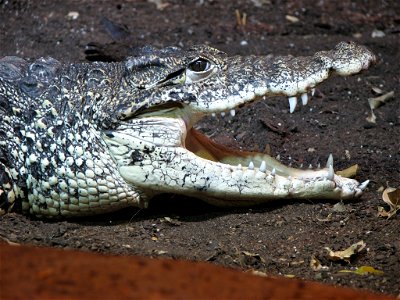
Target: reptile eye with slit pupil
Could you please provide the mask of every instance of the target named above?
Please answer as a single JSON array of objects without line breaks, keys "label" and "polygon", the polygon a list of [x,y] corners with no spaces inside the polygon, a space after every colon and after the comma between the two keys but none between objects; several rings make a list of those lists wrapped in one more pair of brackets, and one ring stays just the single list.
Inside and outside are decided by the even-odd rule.
[{"label": "reptile eye with slit pupil", "polygon": [[201,59],[198,59],[189,64],[189,69],[195,72],[203,72],[209,69],[210,65],[210,63],[206,60],[199,58]]}]

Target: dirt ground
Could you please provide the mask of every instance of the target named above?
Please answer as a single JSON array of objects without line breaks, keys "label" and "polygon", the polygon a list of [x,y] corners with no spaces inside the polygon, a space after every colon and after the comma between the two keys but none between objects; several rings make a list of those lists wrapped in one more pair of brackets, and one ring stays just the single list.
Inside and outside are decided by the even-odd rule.
[{"label": "dirt ground", "polygon": [[[244,270],[255,270],[273,275],[283,275],[397,295],[400,291],[400,214],[388,219],[377,216],[378,206],[384,206],[379,189],[387,186],[400,187],[400,103],[398,98],[400,81],[400,1],[392,1],[288,1],[257,0],[247,1],[85,1],[0,1],[0,56],[15,55],[27,58],[50,56],[65,62],[85,61],[85,45],[94,41],[107,59],[120,59],[129,53],[130,48],[149,44],[155,46],[208,44],[232,54],[279,54],[310,55],[316,51],[330,49],[341,40],[353,40],[370,47],[379,58],[378,64],[365,73],[349,78],[336,78],[320,86],[308,106],[299,108],[289,115],[287,98],[277,97],[239,109],[235,117],[206,118],[197,126],[217,142],[248,150],[263,150],[269,146],[274,156],[279,154],[282,160],[295,166],[324,164],[329,154],[333,154],[336,169],[340,170],[355,164],[361,166],[356,179],[372,181],[361,199],[340,206],[324,201],[287,201],[249,208],[223,209],[212,207],[195,199],[173,196],[163,196],[153,200],[148,210],[129,209],[113,214],[84,219],[61,221],[45,221],[13,213],[0,217],[0,237],[11,242],[116,254],[179,258],[209,262]],[[328,261],[326,247],[341,251],[362,239],[367,247],[348,263]],[[366,121],[369,111],[368,98],[380,96],[372,92],[378,88],[384,93],[394,91],[394,98],[375,111],[377,119],[375,124]],[[102,16],[125,26],[129,29],[113,39],[101,24]],[[352,270],[361,266],[371,266],[385,273],[361,275],[338,272],[342,270]],[[328,269],[314,272],[309,263],[313,255]]]}]

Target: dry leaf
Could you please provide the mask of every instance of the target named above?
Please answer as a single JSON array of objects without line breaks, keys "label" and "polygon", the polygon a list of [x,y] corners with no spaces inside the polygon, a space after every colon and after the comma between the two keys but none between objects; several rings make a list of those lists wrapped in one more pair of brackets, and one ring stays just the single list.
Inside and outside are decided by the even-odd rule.
[{"label": "dry leaf", "polygon": [[384,193],[382,192],[386,189],[385,188],[384,186],[380,186],[377,190],[377,192],[382,193]]},{"label": "dry leaf", "polygon": [[180,226],[182,223],[182,222],[176,219],[175,219],[168,217],[164,217],[164,221],[165,221],[172,225],[176,226]]},{"label": "dry leaf", "polygon": [[382,198],[391,208],[399,208],[400,206],[400,189],[388,187],[388,188],[385,189],[383,193]]},{"label": "dry leaf", "polygon": [[359,167],[358,164],[355,164],[350,167],[340,171],[338,171],[335,173],[343,177],[350,178],[354,178],[356,175]]},{"label": "dry leaf", "polygon": [[378,217],[384,217],[389,218],[394,214],[390,213],[390,211],[386,211],[384,207],[380,206],[378,206]]},{"label": "dry leaf", "polygon": [[[373,111],[375,109],[379,107],[387,102],[391,99],[394,98],[394,91],[392,91],[387,93],[386,93],[378,97],[373,98],[369,98],[368,101],[369,105],[371,110],[366,120],[371,123],[376,123],[376,117]],[[376,87],[375,90],[377,89]]]},{"label": "dry leaf", "polygon": [[289,264],[289,266],[298,266],[303,264],[304,262],[304,260],[301,260],[297,261],[291,261]]},{"label": "dry leaf", "polygon": [[373,111],[372,109],[369,113],[368,117],[365,119],[370,123],[374,123],[375,125],[376,121],[376,116]]},{"label": "dry leaf", "polygon": [[249,273],[257,276],[264,277],[268,277],[268,274],[267,273],[256,270],[250,270],[250,271]]},{"label": "dry leaf", "polygon": [[341,251],[334,251],[327,247],[324,248],[330,253],[328,253],[329,259],[333,261],[344,260],[344,261],[349,262],[351,257],[352,256],[359,253],[360,252],[364,249],[366,245],[364,241],[360,241],[356,243],[355,243],[345,250]]},{"label": "dry leaf", "polygon": [[389,218],[396,214],[399,209],[400,211],[400,189],[389,187],[383,191],[382,197],[383,201],[389,205],[391,210],[387,211],[382,207],[378,207],[378,216],[385,217]]},{"label": "dry leaf", "polygon": [[260,255],[256,253],[252,253],[247,251],[242,251],[242,254],[246,255],[244,256],[254,257],[256,259],[262,261],[260,262],[265,262],[265,261]]},{"label": "dry leaf", "polygon": [[153,3],[156,5],[157,10],[162,10],[170,5],[169,3],[165,3],[161,0],[147,0],[148,2]]},{"label": "dry leaf", "polygon": [[310,266],[313,271],[318,271],[322,270],[326,271],[330,269],[328,268],[330,267],[322,265],[320,261],[313,255],[311,258],[310,265]]},{"label": "dry leaf", "polygon": [[327,222],[332,221],[332,213],[329,213],[326,218],[322,219],[317,217],[316,219],[321,222]]},{"label": "dry leaf", "polygon": [[362,266],[354,270],[341,270],[338,272],[343,273],[353,273],[359,275],[366,275],[371,274],[382,275],[385,273],[370,266]]},{"label": "dry leaf", "polygon": [[168,253],[168,251],[160,250],[153,250],[153,253],[157,255],[163,255]]},{"label": "dry leaf", "polygon": [[378,95],[379,95],[383,94],[383,90],[377,87],[374,86],[372,87],[371,88],[373,92],[374,93]]},{"label": "dry leaf", "polygon": [[389,100],[394,97],[394,91],[392,91],[377,97],[373,98],[369,98],[368,101],[369,105],[371,109],[372,110],[377,108],[385,103]]},{"label": "dry leaf", "polygon": [[247,20],[247,14],[245,13],[241,14],[239,10],[237,8],[235,11],[237,25],[240,26],[246,26]]}]

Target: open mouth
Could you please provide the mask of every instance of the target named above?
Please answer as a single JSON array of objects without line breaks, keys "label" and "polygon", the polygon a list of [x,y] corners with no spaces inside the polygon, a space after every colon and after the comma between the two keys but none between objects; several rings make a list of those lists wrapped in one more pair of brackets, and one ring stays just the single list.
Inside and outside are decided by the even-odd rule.
[{"label": "open mouth", "polygon": [[333,159],[330,154],[325,167],[314,169],[298,169],[286,166],[277,160],[266,154],[232,149],[214,142],[193,127],[204,115],[212,115],[217,113],[235,115],[235,109],[266,97],[284,95],[288,97],[290,114],[294,112],[298,102],[306,105],[316,86],[334,74],[344,76],[355,74],[365,69],[377,59],[369,50],[351,43],[340,43],[331,51],[319,52],[311,57],[279,57],[273,60],[267,58],[247,57],[233,57],[226,70],[220,70],[208,60],[198,59],[190,63],[186,71],[186,79],[170,82],[172,87],[163,85],[164,89],[156,90],[150,99],[153,105],[144,105],[142,110],[132,110],[128,104],[122,119],[130,123],[120,127],[105,139],[124,179],[143,190],[143,194],[153,195],[168,192],[177,193],[199,197],[213,204],[230,205],[256,203],[285,198],[328,199],[346,199],[360,196],[368,184],[368,180],[360,184],[357,180],[340,176],[335,173]]},{"label": "open mouth", "polygon": [[[211,161],[229,165],[238,169],[243,169],[252,170],[264,173],[275,175],[298,178],[303,180],[319,178],[333,181],[335,173],[333,167],[333,157],[330,155],[324,168],[320,168],[314,169],[310,168],[306,170],[298,169],[286,166],[276,159],[267,154],[231,148],[217,143],[209,138],[204,134],[194,128],[188,128],[187,131],[184,146],[187,150],[204,159]],[[230,111],[231,116],[234,116],[234,110]]]},{"label": "open mouth", "polygon": [[[130,127],[119,132],[114,132],[106,141],[109,145],[114,157],[119,162],[121,175],[129,182],[144,189],[151,195],[164,192],[179,193],[198,197],[213,204],[226,206],[255,204],[264,202],[270,199],[290,198],[325,199],[347,199],[360,196],[367,186],[369,181],[361,183],[354,179],[343,177],[335,173],[333,158],[330,154],[326,163],[322,168],[297,169],[287,166],[268,154],[234,149],[217,143],[193,127],[207,113],[195,113],[189,109],[179,106],[145,111],[131,120],[135,125],[137,121],[140,127],[149,130],[147,141],[143,140],[143,132],[138,140],[139,127]],[[293,110],[292,106],[293,100],[289,99],[289,110]],[[234,114],[231,107],[225,114]],[[303,99],[303,105],[308,103]],[[145,142],[149,146],[143,146]]]}]

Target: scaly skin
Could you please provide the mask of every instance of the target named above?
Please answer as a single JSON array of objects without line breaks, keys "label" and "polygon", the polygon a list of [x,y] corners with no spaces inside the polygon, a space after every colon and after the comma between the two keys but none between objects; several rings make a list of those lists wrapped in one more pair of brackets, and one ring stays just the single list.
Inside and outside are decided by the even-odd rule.
[{"label": "scaly skin", "polygon": [[234,151],[218,145],[193,129],[193,125],[206,114],[229,111],[242,104],[260,99],[264,96],[285,95],[289,97],[290,111],[294,110],[299,95],[305,105],[308,99],[307,92],[334,74],[344,76],[354,74],[368,68],[376,57],[366,48],[355,44],[341,42],[333,50],[319,52],[309,57],[281,57],[241,56],[228,57],[224,52],[205,46],[197,46],[186,51],[176,48],[155,49],[147,46],[121,63],[62,64],[51,58],[42,58],[31,64],[20,58],[6,57],[0,60],[0,202],[2,213],[21,206],[22,211],[39,216],[55,217],[62,216],[80,216],[114,211],[127,206],[147,207],[149,198],[159,193],[178,193],[197,197],[216,205],[248,205],[283,198],[346,199],[360,196],[368,182],[362,183],[334,174],[333,162],[330,158],[325,169],[303,170],[286,167],[265,154]]}]

